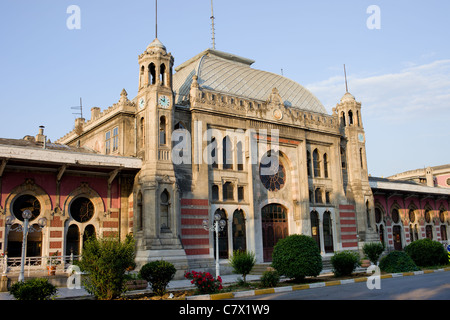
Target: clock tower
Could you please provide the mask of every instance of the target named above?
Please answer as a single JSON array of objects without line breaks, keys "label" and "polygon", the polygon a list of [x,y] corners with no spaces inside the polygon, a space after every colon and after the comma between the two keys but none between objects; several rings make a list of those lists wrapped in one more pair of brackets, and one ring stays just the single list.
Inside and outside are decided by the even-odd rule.
[{"label": "clock tower", "polygon": [[342,174],[344,187],[344,191],[349,202],[355,206],[357,222],[357,228],[360,242],[375,242],[379,240],[375,231],[374,210],[374,200],[372,191],[369,184],[365,143],[366,139],[362,121],[361,110],[361,103],[356,101],[354,97],[347,91],[335,109],[339,119],[341,135],[341,150]]},{"label": "clock tower", "polygon": [[137,243],[137,250],[136,261],[139,266],[151,260],[161,259],[161,250],[164,250],[164,256],[166,260],[178,265],[185,263],[186,256],[180,241],[179,191],[175,176],[171,155],[172,146],[171,135],[173,130],[174,112],[174,96],[172,86],[172,72],[174,59],[159,40],[156,38],[139,57],[139,86],[136,99],[137,103],[136,119],[137,147],[137,155],[143,159],[143,165],[138,177],[137,187],[135,191],[135,219],[134,233]]}]

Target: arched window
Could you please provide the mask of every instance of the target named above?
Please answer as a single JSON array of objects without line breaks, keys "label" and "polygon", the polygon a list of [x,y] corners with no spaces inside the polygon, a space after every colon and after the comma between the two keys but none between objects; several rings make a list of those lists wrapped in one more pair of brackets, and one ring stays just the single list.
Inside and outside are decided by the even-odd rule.
[{"label": "arched window", "polygon": [[166,85],[166,67],[164,63],[160,65],[160,84],[164,86]]},{"label": "arched window", "polygon": [[314,173],[314,177],[320,177],[320,162],[319,153],[317,149],[316,148],[313,152],[313,163]]},{"label": "arched window", "polygon": [[140,124],[141,140],[141,146],[144,147],[145,147],[145,121],[143,116],[140,120]]},{"label": "arched window", "polygon": [[152,85],[154,85],[156,82],[156,68],[154,63],[150,63],[149,67],[148,68],[149,74],[149,78],[148,83]]},{"label": "arched window", "polygon": [[237,169],[238,171],[242,171],[244,168],[244,157],[242,145],[242,142],[238,142],[236,146],[237,158]]},{"label": "arched window", "polygon": [[217,146],[217,142],[215,137],[213,137],[212,136],[210,145],[211,149],[211,157],[210,161],[212,168],[218,168],[218,157]]},{"label": "arched window", "polygon": [[143,66],[141,66],[140,70],[139,85],[141,88],[144,84],[144,75],[145,67]]},{"label": "arched window", "polygon": [[[227,259],[229,258],[228,251],[228,223],[227,216],[225,210],[221,209],[217,209],[214,215],[218,213],[221,217],[221,220],[224,220],[226,223],[222,230],[219,229],[218,237],[219,243],[219,258],[222,259]],[[214,239],[214,257],[216,257],[216,233],[214,229],[214,235],[213,233]]]},{"label": "arched window", "polygon": [[140,191],[137,196],[137,205],[136,222],[137,225],[136,226],[138,231],[143,229],[143,207],[142,194]]},{"label": "arched window", "polygon": [[307,173],[308,177],[312,177],[311,166],[311,155],[309,151],[307,151]]},{"label": "arched window", "polygon": [[371,227],[370,211],[370,207],[368,199],[366,202],[366,212],[367,224],[370,229]]},{"label": "arched window", "polygon": [[328,160],[326,152],[323,156],[323,160],[324,172],[324,177],[327,178],[328,178],[329,174],[328,173]]},{"label": "arched window", "polygon": [[166,188],[161,194],[160,197],[160,224],[161,230],[162,232],[167,231],[170,229],[169,212],[169,201],[170,195]]},{"label": "arched window", "polygon": [[233,251],[238,250],[245,251],[246,249],[246,232],[245,221],[244,212],[241,210],[236,210],[233,214],[233,222],[232,226],[233,240]]},{"label": "arched window", "polygon": [[323,217],[323,230],[324,244],[324,248],[326,253],[330,253],[334,251],[333,239],[332,224],[331,214],[329,211],[325,211]]},{"label": "arched window", "polygon": [[213,201],[215,201],[219,200],[219,187],[216,185],[212,185],[211,193],[212,193],[211,197]]},{"label": "arched window", "polygon": [[341,124],[344,128],[346,126],[346,122],[345,118],[346,118],[345,114],[342,110],[341,115]]},{"label": "arched window", "polygon": [[222,147],[223,157],[223,169],[232,169],[233,165],[233,159],[232,148],[231,139],[227,136],[226,135],[223,139]]},{"label": "arched window", "polygon": [[71,224],[73,225],[70,225],[67,231],[66,238],[66,242],[65,251],[66,249],[65,255],[71,255],[69,254],[78,255],[80,254],[79,248],[80,242],[80,232],[79,227],[75,224]]},{"label": "arched window", "polygon": [[83,243],[91,238],[95,238],[96,236],[95,227],[92,225],[90,224],[86,226],[83,233]]},{"label": "arched window", "polygon": [[161,116],[160,119],[160,131],[159,129],[160,135],[160,145],[166,145],[166,120],[165,116]]},{"label": "arched window", "polygon": [[320,245],[320,241],[319,216],[317,211],[313,210],[310,214],[311,226],[311,236],[313,237],[317,244],[320,251],[321,246]]}]

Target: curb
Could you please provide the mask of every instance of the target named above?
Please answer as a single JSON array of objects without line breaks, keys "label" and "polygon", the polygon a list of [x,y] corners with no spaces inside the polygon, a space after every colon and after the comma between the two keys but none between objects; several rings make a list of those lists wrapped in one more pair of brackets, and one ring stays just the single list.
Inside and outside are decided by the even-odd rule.
[{"label": "curb", "polygon": [[[352,279],[340,280],[297,285],[280,287],[260,289],[245,291],[231,292],[206,295],[199,295],[186,297],[186,300],[215,300],[230,299],[276,293],[310,289],[322,287],[341,285],[349,284],[353,283],[366,282],[370,276]],[[380,276],[381,279],[394,278],[407,276],[411,276],[434,273],[441,272],[450,271],[450,268],[442,268],[444,269],[427,270],[411,272],[384,274]]]}]

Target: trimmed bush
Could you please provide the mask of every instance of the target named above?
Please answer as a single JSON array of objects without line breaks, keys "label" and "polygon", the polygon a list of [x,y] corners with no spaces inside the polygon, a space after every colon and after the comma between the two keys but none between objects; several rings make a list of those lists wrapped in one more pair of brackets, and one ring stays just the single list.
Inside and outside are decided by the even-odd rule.
[{"label": "trimmed bush", "polygon": [[416,271],[420,270],[411,258],[406,252],[402,251],[393,251],[386,256],[381,259],[379,266],[381,270],[390,273],[396,273],[405,272]]},{"label": "trimmed bush", "polygon": [[363,248],[363,252],[369,259],[372,263],[376,265],[380,257],[384,250],[384,244],[377,242],[379,243],[368,243],[364,244]]},{"label": "trimmed bush", "polygon": [[52,296],[56,294],[57,290],[55,286],[47,281],[49,279],[41,278],[35,278],[21,282],[17,282],[12,285],[9,292],[13,295],[16,300],[49,300]]},{"label": "trimmed bush", "polygon": [[243,282],[246,283],[246,275],[250,273],[256,262],[255,255],[253,252],[241,251],[242,250],[237,250],[233,252],[233,256],[229,259],[230,264],[233,268],[233,272],[240,274],[242,274],[243,278]]},{"label": "trimmed bush", "polygon": [[447,264],[447,255],[446,251],[444,247],[440,242],[426,238],[424,239],[416,240],[411,243],[404,248],[405,252],[412,258],[416,265],[421,266],[431,266],[436,265]]},{"label": "trimmed bush", "polygon": [[359,257],[359,253],[352,251],[346,250],[344,251],[336,252],[331,259],[332,267],[333,265],[333,271],[336,276],[347,276],[352,274],[356,267],[360,265]]},{"label": "trimmed bush", "polygon": [[162,260],[150,262],[142,266],[139,272],[140,277],[145,280],[147,280],[150,284],[154,293],[160,296],[164,295],[166,292],[166,288],[170,281],[173,279],[176,272],[176,269],[172,263],[165,261]]},{"label": "trimmed bush", "polygon": [[279,274],[298,281],[302,281],[307,276],[318,276],[322,270],[322,258],[319,249],[315,240],[310,236],[294,234],[278,241],[274,248],[272,256],[272,266]]},{"label": "trimmed bush", "polygon": [[261,284],[264,287],[276,287],[280,280],[280,277],[277,271],[265,271],[260,278]]},{"label": "trimmed bush", "polygon": [[134,264],[135,252],[135,241],[129,234],[123,242],[116,237],[111,237],[98,239],[94,237],[89,238],[84,244],[83,254],[79,265],[82,271],[87,272],[86,276],[83,280],[83,284],[87,292],[93,294],[97,299],[106,300],[110,300],[118,297],[126,291],[125,281],[126,283],[125,271]]}]

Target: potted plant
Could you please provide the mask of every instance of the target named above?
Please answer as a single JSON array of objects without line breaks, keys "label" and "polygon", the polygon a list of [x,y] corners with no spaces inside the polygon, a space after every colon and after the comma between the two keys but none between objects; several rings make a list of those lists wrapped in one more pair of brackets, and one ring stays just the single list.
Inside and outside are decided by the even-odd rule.
[{"label": "potted plant", "polygon": [[62,262],[58,259],[59,253],[58,255],[59,251],[56,251],[56,252],[50,255],[49,259],[47,259],[47,265],[48,275],[55,275],[56,270],[56,266],[60,264]]}]

